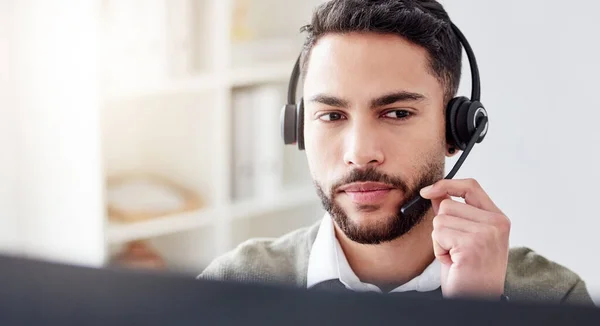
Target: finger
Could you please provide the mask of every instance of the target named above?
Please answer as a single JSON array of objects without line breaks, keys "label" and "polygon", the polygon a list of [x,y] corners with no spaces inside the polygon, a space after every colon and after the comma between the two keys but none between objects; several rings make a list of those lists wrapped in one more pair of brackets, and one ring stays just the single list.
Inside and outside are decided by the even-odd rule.
[{"label": "finger", "polygon": [[459,245],[460,239],[464,238],[468,235],[466,232],[453,229],[445,228],[439,229],[434,229],[432,233],[432,237],[435,257],[443,263],[449,264],[453,262],[450,255],[450,251],[455,248]]},{"label": "finger", "polygon": [[475,221],[470,220],[455,216],[442,214],[434,217],[433,222],[433,226],[434,230],[450,229],[467,233],[475,233],[481,230],[485,225]]},{"label": "finger", "polygon": [[433,240],[433,244],[434,254],[436,258],[437,259],[443,264],[447,265],[451,265],[452,264],[452,260],[448,250],[444,249],[436,240]]},{"label": "finger", "polygon": [[494,213],[489,212],[476,207],[447,198],[443,200],[439,203],[439,208],[436,214],[439,215],[446,215],[455,216],[472,221],[478,222],[485,223],[491,222],[491,218]]},{"label": "finger", "polygon": [[460,247],[462,241],[468,238],[468,233],[463,231],[458,230],[449,228],[441,228],[439,229],[434,229],[432,233],[432,237],[439,245],[441,249],[445,251],[449,251],[454,248]]},{"label": "finger", "polygon": [[460,197],[464,199],[466,204],[471,205],[484,210],[490,211],[501,212],[481,187],[478,182],[473,179],[442,179],[431,186],[421,189],[421,195],[425,198],[430,199],[438,197],[442,197],[448,195],[456,197]]},{"label": "finger", "polygon": [[451,196],[447,195],[445,196],[434,198],[431,199],[432,206],[435,215],[438,215],[439,213],[440,206],[443,201],[449,199],[447,200],[451,200]]}]

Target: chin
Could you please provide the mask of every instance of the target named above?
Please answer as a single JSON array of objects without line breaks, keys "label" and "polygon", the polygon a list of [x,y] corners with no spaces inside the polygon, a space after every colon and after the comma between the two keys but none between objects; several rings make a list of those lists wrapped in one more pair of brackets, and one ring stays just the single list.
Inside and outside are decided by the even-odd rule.
[{"label": "chin", "polygon": [[341,200],[331,207],[330,213],[334,221],[347,238],[358,243],[370,245],[375,245],[392,241],[401,237],[409,232],[420,222],[420,218],[405,218],[400,215],[398,209],[400,203],[393,205],[389,202],[379,205],[358,205],[354,203]]},{"label": "chin", "polygon": [[357,243],[374,245],[395,240],[395,239],[403,235],[395,231],[395,225],[399,224],[398,216],[391,214],[386,214],[382,212],[374,213],[361,213],[354,212],[344,215],[336,215],[334,219],[336,223],[347,238]]}]

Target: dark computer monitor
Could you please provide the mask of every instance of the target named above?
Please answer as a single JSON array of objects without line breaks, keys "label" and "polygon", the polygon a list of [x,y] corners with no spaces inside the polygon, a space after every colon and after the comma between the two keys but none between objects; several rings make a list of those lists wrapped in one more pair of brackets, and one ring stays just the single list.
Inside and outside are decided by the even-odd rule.
[{"label": "dark computer monitor", "polygon": [[201,280],[188,277],[147,271],[82,267],[0,255],[0,325],[247,325],[445,325],[596,325],[600,325],[600,309],[593,307],[548,305],[528,303],[508,303],[459,300],[441,300],[417,298],[404,298],[375,294],[318,292],[270,284],[248,284]]}]

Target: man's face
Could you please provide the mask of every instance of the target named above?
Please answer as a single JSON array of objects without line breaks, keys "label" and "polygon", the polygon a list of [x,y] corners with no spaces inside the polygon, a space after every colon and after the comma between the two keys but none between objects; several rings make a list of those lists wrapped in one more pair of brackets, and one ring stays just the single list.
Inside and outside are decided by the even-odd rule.
[{"label": "man's face", "polygon": [[331,34],[321,37],[312,50],[304,82],[305,127],[304,132],[306,152],[311,173],[324,206],[341,230],[351,239],[360,243],[373,244],[392,240],[409,231],[423,219],[427,207],[409,216],[400,216],[399,208],[417,194],[421,188],[443,178],[446,147],[443,102],[443,87],[429,70],[426,50],[396,36],[354,33],[350,34]]}]

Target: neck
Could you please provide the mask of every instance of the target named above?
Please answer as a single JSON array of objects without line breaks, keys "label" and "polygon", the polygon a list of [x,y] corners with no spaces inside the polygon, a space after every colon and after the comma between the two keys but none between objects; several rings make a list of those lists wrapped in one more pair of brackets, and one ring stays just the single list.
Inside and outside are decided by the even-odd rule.
[{"label": "neck", "polygon": [[408,233],[399,238],[387,243],[375,245],[366,245],[357,243],[347,238],[334,222],[336,236],[352,269],[361,281],[376,285],[386,292],[407,282],[421,274],[424,270],[435,258],[432,246],[431,234],[433,230],[431,213],[429,213],[420,224],[416,226]]}]

